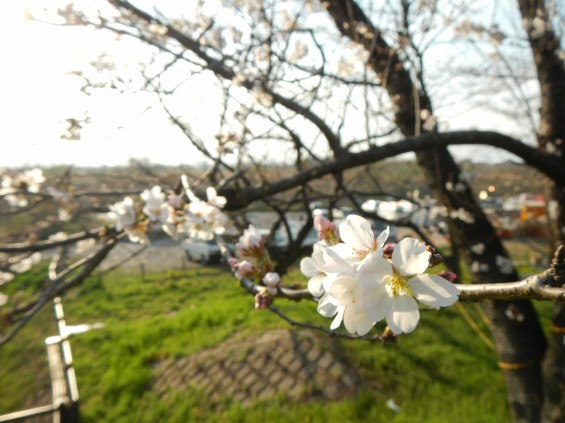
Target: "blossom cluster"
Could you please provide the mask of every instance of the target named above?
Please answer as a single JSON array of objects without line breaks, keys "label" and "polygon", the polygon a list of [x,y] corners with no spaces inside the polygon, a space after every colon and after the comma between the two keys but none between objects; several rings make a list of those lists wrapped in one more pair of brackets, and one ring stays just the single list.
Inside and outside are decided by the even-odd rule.
[{"label": "blossom cluster", "polygon": [[208,240],[213,239],[215,234],[223,234],[227,218],[221,210],[226,204],[226,197],[218,196],[216,190],[210,186],[207,190],[207,201],[202,200],[195,195],[187,182],[187,178],[183,176],[182,180],[184,189],[180,195],[170,192],[163,191],[161,187],[157,185],[150,189],[145,190],[139,195],[143,203],[140,214],[139,207],[131,196],[127,196],[121,201],[109,206],[108,218],[112,221],[117,231],[124,231],[132,242],[149,243],[147,232],[150,227],[159,226],[171,237],[185,236],[193,239]]},{"label": "blossom cluster", "polygon": [[335,330],[343,323],[348,332],[362,336],[368,333],[377,322],[385,320],[391,331],[396,334],[412,332],[420,319],[419,303],[432,307],[443,307],[451,305],[458,300],[458,289],[448,280],[438,275],[425,273],[431,265],[432,253],[424,243],[414,238],[406,237],[396,244],[385,244],[389,236],[388,228],[375,238],[369,221],[360,216],[350,215],[341,223],[337,232],[332,223],[322,217],[317,218],[316,227],[322,229],[320,241],[314,244],[313,255],[301,260],[301,270],[309,279],[308,288],[312,295],[319,298],[318,311],[322,316],[334,318],[330,328]]},{"label": "blossom cluster", "polygon": [[0,184],[0,197],[2,197],[13,207],[24,207],[28,205],[28,199],[26,194],[33,193],[39,193],[42,185],[45,180],[42,170],[38,168],[34,168],[13,174],[6,174],[2,176]]},{"label": "blossom cluster", "polygon": [[252,225],[249,225],[237,242],[235,248],[236,257],[229,260],[229,264],[233,268],[238,279],[246,278],[262,285],[261,291],[255,295],[255,308],[260,309],[266,308],[271,304],[272,298],[278,291],[281,283],[280,275],[274,271],[274,264],[271,259],[260,231]]}]

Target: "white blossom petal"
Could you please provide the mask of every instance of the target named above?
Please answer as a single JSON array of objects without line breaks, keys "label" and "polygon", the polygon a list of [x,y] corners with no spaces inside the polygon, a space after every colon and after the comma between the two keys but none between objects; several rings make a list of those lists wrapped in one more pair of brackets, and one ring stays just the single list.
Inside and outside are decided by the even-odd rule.
[{"label": "white blossom petal", "polygon": [[317,309],[318,313],[325,317],[331,317],[335,315],[338,311],[338,307],[337,303],[334,298],[326,293],[319,300]]},{"label": "white blossom petal", "polygon": [[390,262],[377,252],[373,252],[366,257],[361,263],[357,271],[357,277],[360,282],[365,285],[376,284],[382,284],[385,277],[392,275],[393,271]]},{"label": "white blossom petal", "polygon": [[392,261],[395,268],[403,275],[413,275],[423,273],[428,267],[431,254],[430,252],[426,250],[426,244],[414,238],[403,238],[395,247],[392,256]]},{"label": "white blossom petal", "polygon": [[308,291],[315,297],[319,297],[323,295],[325,291],[324,292],[323,284],[323,280],[325,276],[321,274],[318,275],[313,277],[308,281]]},{"label": "white blossom petal", "polygon": [[341,250],[334,248],[341,244],[330,247],[324,249],[322,257],[323,257],[323,263],[322,270],[327,273],[334,274],[343,274],[348,275],[353,277],[355,275],[355,271],[351,264],[343,258],[340,254]]},{"label": "white blossom petal", "polygon": [[342,240],[347,244],[359,251],[370,251],[374,249],[375,243],[374,235],[368,220],[360,216],[354,215],[349,215],[339,226],[339,233]]},{"label": "white blossom petal", "polygon": [[357,280],[351,277],[343,275],[337,278],[336,278],[327,291],[329,295],[330,295],[336,299],[339,305],[347,305],[351,303],[353,299],[353,294],[356,290]]},{"label": "white blossom petal", "polygon": [[306,276],[310,278],[317,276],[320,272],[316,267],[312,258],[310,257],[305,257],[301,260],[300,265],[300,271]]},{"label": "white blossom petal", "polygon": [[337,311],[335,317],[330,326],[330,329],[333,330],[337,329],[340,326],[343,319],[344,314],[346,307],[344,306],[337,306]]},{"label": "white blossom petal", "polygon": [[394,298],[392,306],[387,314],[386,320],[389,327],[394,334],[407,333],[412,332],[415,328],[419,320],[419,310],[416,301],[410,296],[406,295],[402,295]]},{"label": "white blossom petal", "polygon": [[387,225],[386,229],[381,232],[377,238],[376,242],[377,244],[377,251],[381,250],[381,255],[382,253],[382,249],[390,234],[390,229]]},{"label": "white blossom petal", "polygon": [[412,277],[408,282],[415,297],[418,301],[426,305],[434,307],[442,307],[449,306],[456,302],[458,299],[459,292],[455,285],[440,276],[431,274],[422,274]]},{"label": "white blossom petal", "polygon": [[374,322],[378,322],[384,319],[389,311],[392,304],[391,298],[388,295],[384,286],[379,286],[379,287],[372,289],[366,291],[364,298],[364,305],[368,319]]},{"label": "white blossom petal", "polygon": [[362,336],[368,333],[374,325],[376,323],[370,321],[367,316],[367,313],[362,309],[347,307],[344,313],[344,320],[343,318],[344,325],[348,332]]}]

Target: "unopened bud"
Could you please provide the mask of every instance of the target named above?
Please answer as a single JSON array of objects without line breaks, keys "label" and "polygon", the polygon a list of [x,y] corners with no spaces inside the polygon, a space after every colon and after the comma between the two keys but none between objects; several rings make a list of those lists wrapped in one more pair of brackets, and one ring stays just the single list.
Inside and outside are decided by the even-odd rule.
[{"label": "unopened bud", "polygon": [[260,310],[268,308],[271,305],[272,301],[270,296],[266,294],[267,293],[263,291],[255,295],[255,309]]},{"label": "unopened bud", "polygon": [[457,274],[449,270],[445,270],[439,273],[438,274],[438,275],[452,283],[454,283],[458,276]]},{"label": "unopened bud", "polygon": [[387,242],[383,247],[383,255],[389,258],[392,256],[393,251],[396,246],[396,243],[392,242]]},{"label": "unopened bud", "polygon": [[255,271],[256,270],[254,266],[251,262],[245,260],[240,262],[237,266],[237,268],[242,277],[248,277],[252,275]]},{"label": "unopened bud", "polygon": [[316,230],[320,233],[322,233],[327,231],[331,228],[332,224],[332,222],[324,216],[319,215],[314,218],[314,226]]}]

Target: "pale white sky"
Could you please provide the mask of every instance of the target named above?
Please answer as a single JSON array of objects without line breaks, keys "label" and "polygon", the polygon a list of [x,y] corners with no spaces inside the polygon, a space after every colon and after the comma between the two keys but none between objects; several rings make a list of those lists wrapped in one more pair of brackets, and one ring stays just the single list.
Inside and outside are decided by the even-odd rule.
[{"label": "pale white sky", "polygon": [[[129,94],[111,90],[97,90],[89,97],[80,91],[82,79],[68,73],[73,70],[80,69],[81,65],[107,51],[120,49],[120,60],[134,64],[139,58],[140,50],[123,48],[130,40],[122,38],[119,46],[111,35],[80,27],[59,27],[25,19],[25,7],[36,8],[39,1],[25,0],[3,4],[3,23],[0,27],[0,52],[3,64],[0,68],[0,142],[3,148],[0,154],[0,167],[60,164],[73,164],[86,166],[127,164],[129,157],[148,158],[154,163],[175,164],[186,162],[186,157],[199,159],[198,155],[178,130],[170,126],[164,112],[156,104],[156,98],[146,93]],[[216,105],[209,100],[208,93],[195,84],[191,88],[191,104],[194,104],[194,121],[203,126],[213,116]],[[72,141],[60,138],[65,131],[67,118],[84,118],[87,109],[92,124],[83,129],[80,140]],[[130,57],[122,56],[129,51]],[[67,2],[59,1],[62,6]]]},{"label": "pale white sky", "polygon": [[[167,117],[157,104],[156,98],[147,93],[120,93],[116,90],[97,90],[90,97],[81,93],[82,79],[69,73],[107,51],[116,54],[118,65],[133,66],[144,56],[142,49],[134,48],[135,42],[124,37],[117,41],[111,34],[82,27],[60,27],[24,19],[27,6],[35,13],[41,8],[41,0],[21,0],[3,4],[3,23],[0,27],[0,53],[3,65],[0,69],[0,144],[2,148],[0,155],[0,167],[18,167],[38,165],[67,164],[90,166],[126,164],[131,157],[148,158],[151,162],[172,165],[198,161],[202,158],[177,129],[169,125]],[[185,105],[192,108],[186,111],[195,130],[212,139],[216,127],[218,104],[210,93],[210,87],[196,80],[182,87],[190,101]],[[475,114],[453,112],[449,118],[450,129],[475,127],[479,128],[505,130],[502,125],[485,122],[489,117],[477,110]],[[87,110],[90,123],[81,132],[81,139],[76,141],[62,140],[67,118],[84,118]],[[493,152],[484,154],[483,147],[469,147],[461,153],[475,158],[482,153],[485,158],[493,158]],[[53,11],[53,4],[67,5],[65,0],[53,0],[48,5]]]}]

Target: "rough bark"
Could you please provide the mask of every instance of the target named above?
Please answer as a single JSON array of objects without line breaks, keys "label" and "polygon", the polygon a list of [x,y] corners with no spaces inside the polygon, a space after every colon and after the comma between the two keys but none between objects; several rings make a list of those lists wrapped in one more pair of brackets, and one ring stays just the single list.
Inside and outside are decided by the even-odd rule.
[{"label": "rough bark", "polygon": [[[464,261],[472,272],[474,281],[478,283],[516,280],[518,275],[513,267],[502,270],[501,263],[509,265],[508,255],[490,223],[474,197],[466,181],[462,180],[458,166],[445,147],[416,153],[418,161],[439,201],[446,206],[451,216],[464,214],[473,218],[457,219],[447,218],[454,250],[460,253]],[[545,351],[546,343],[535,309],[529,301],[493,302],[487,303],[485,310],[491,321],[491,328],[501,366],[504,370],[510,408],[515,422],[537,422],[540,418],[543,397],[541,368],[540,363]],[[378,76],[395,106],[395,121],[403,135],[413,135],[424,131],[419,115],[422,109],[432,113],[431,101],[414,80],[395,50],[391,48],[378,29],[374,27],[362,10],[353,0],[333,0],[326,3],[328,11],[342,34],[364,45],[370,55],[368,65]],[[368,28],[373,37],[360,36],[357,28]],[[460,186],[459,190],[448,190],[447,186]]]},{"label": "rough bark", "polygon": [[[540,108],[540,124],[538,136],[538,142],[540,149],[552,154],[565,164],[565,69],[563,61],[558,57],[559,41],[549,23],[544,1],[520,0],[518,4],[525,23],[536,69],[540,88],[541,103]],[[554,309],[548,351],[543,365],[544,377],[545,400],[543,412],[543,423],[565,422],[565,305],[556,304]],[[553,200],[557,202],[558,209],[552,245],[565,242],[565,184],[556,181],[552,188]],[[535,19],[538,23],[538,30],[533,30]],[[539,31],[539,22],[545,27],[543,31]]]}]

